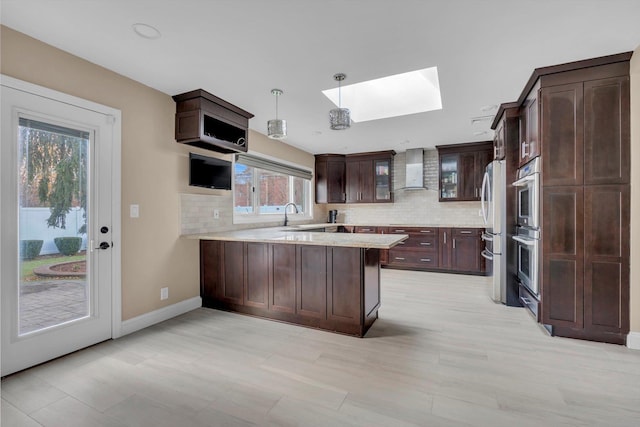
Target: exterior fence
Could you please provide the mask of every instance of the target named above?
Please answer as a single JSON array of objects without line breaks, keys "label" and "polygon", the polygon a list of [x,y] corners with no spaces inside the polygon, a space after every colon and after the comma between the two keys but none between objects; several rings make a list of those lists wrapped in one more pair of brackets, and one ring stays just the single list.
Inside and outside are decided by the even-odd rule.
[{"label": "exterior fence", "polygon": [[59,237],[82,237],[83,240],[81,250],[86,249],[86,235],[80,235],[77,232],[84,223],[82,208],[73,208],[66,216],[66,229],[48,227],[46,221],[50,214],[50,210],[47,206],[37,208],[20,208],[19,213],[20,240],[44,240],[40,255],[55,254],[59,252],[54,242],[54,238]]}]

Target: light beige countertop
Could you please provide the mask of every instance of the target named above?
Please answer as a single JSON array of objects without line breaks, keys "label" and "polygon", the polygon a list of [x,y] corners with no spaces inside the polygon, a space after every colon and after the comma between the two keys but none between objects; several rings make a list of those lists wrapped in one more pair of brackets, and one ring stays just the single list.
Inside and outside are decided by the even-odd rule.
[{"label": "light beige countertop", "polygon": [[313,224],[295,225],[287,227],[274,227],[215,232],[211,233],[185,235],[181,236],[189,239],[206,240],[237,241],[271,243],[300,244],[322,246],[349,247],[388,249],[409,237],[405,234],[379,234],[323,232],[303,231],[307,229],[329,227],[343,224],[334,224],[323,223],[319,224]]}]

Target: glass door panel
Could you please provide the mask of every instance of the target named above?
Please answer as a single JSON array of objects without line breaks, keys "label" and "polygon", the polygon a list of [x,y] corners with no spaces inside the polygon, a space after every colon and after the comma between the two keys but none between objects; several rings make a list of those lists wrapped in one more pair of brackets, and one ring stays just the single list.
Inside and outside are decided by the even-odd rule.
[{"label": "glass door panel", "polygon": [[89,266],[86,254],[87,211],[87,172],[89,165],[90,136],[88,132],[41,121],[20,117],[18,124],[18,234],[19,250],[18,305],[18,332],[19,336],[87,317],[90,313],[90,287],[86,286]]},{"label": "glass door panel", "polygon": [[375,160],[375,197],[376,201],[385,200],[389,200],[391,197],[391,192],[390,171],[391,165],[389,160]]},{"label": "glass door panel", "polygon": [[441,199],[454,199],[458,197],[458,155],[443,155],[441,158],[440,181]]}]

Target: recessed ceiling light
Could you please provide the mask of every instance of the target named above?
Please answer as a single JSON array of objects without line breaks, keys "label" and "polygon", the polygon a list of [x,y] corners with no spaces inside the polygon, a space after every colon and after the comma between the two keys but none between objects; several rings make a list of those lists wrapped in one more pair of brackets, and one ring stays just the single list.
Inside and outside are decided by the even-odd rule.
[{"label": "recessed ceiling light", "polygon": [[[433,67],[390,76],[341,87],[342,106],[351,110],[351,121],[360,122],[406,115],[442,109],[441,97],[438,78],[437,67]],[[335,105],[339,105],[339,94],[338,87],[322,91]]]},{"label": "recessed ceiling light", "polygon": [[141,23],[136,23],[132,25],[132,27],[135,33],[141,37],[148,39],[157,39],[161,37],[161,33],[154,27],[147,24]]}]

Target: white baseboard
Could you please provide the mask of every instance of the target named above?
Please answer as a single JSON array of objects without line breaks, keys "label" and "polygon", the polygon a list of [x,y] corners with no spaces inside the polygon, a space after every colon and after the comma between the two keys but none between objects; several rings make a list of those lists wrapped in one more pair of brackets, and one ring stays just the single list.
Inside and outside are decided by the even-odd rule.
[{"label": "white baseboard", "polygon": [[202,305],[202,297],[194,297],[153,311],[122,322],[120,337],[137,331],[177,316],[201,307]]},{"label": "white baseboard", "polygon": [[627,336],[627,342],[626,344],[628,348],[636,350],[640,350],[640,332],[630,332]]}]

